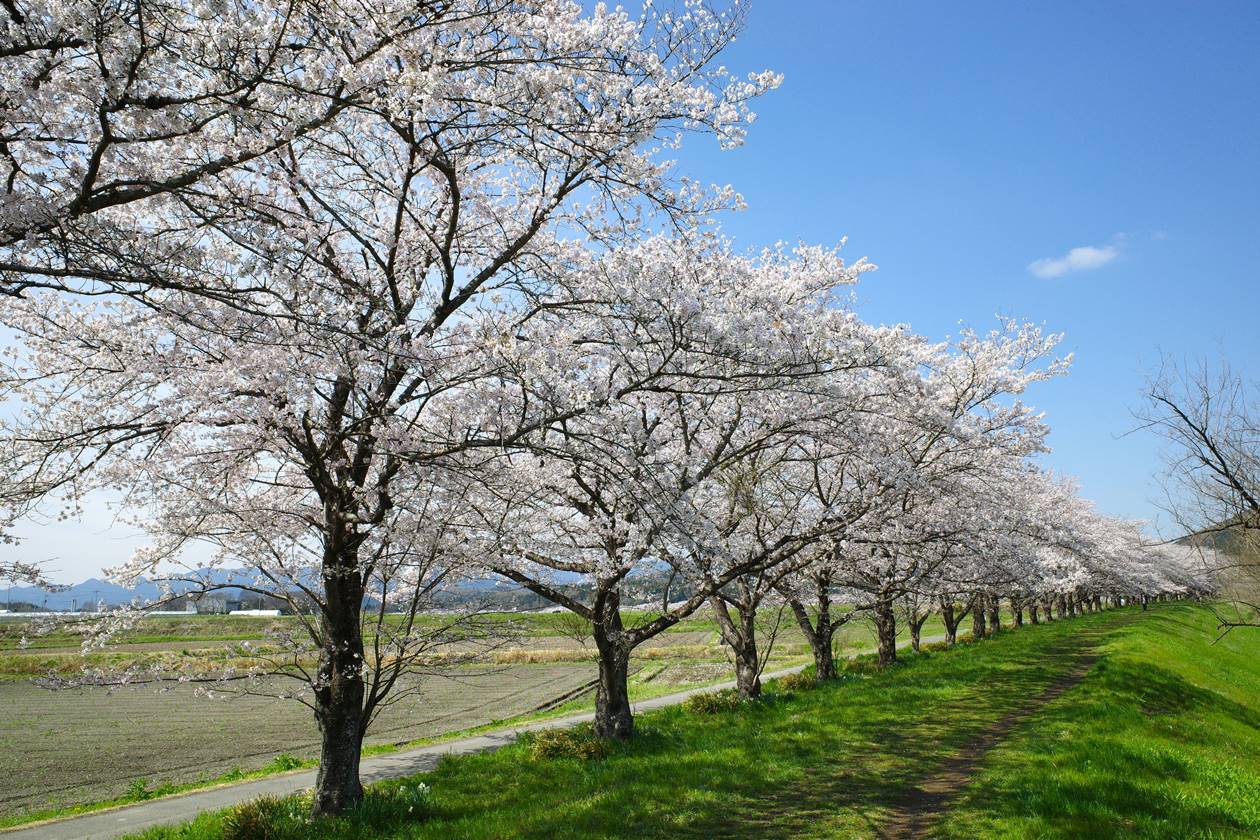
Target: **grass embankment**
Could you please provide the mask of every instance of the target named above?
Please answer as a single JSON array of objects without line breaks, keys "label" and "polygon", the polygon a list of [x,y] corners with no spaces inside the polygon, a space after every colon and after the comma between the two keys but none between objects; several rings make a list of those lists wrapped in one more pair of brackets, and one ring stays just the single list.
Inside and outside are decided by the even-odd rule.
[{"label": "grass embankment", "polygon": [[1087,679],[1060,701],[1049,705],[992,752],[941,825],[940,835],[948,838],[1105,837],[1225,838],[1260,837],[1260,631],[1237,630],[1214,644],[1216,621],[1207,609],[1185,605],[1161,605],[1147,618],[1111,635],[1102,647],[1104,656]]},{"label": "grass embankment", "polygon": [[[1238,633],[1213,646],[1211,615],[1191,605],[1162,605],[1145,614],[1129,608],[1002,634],[997,640],[916,656],[884,673],[859,664],[833,685],[791,692],[772,686],[764,702],[706,715],[677,707],[641,716],[638,737],[595,758],[566,757],[529,741],[492,753],[449,760],[431,774],[380,790],[362,815],[307,827],[291,803],[280,804],[285,837],[476,838],[529,837],[874,837],[924,778],[1014,714],[1019,720],[996,748],[978,757],[974,775],[962,782],[931,831],[947,837],[1252,837],[1260,833],[1260,663],[1251,655],[1257,640]],[[225,814],[205,814],[186,826],[148,832],[147,840],[222,838]],[[1083,680],[1046,705],[1035,699],[1081,666],[1083,654],[1093,649],[1103,656]],[[423,795],[413,792],[421,780],[429,787]]]}]

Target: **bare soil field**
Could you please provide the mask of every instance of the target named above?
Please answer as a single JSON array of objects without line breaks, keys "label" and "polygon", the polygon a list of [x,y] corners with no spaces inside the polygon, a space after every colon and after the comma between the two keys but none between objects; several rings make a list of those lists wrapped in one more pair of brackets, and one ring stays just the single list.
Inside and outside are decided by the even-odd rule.
[{"label": "bare soil field", "polygon": [[[251,696],[198,697],[188,684],[162,690],[149,686],[48,691],[25,681],[0,681],[0,813],[7,815],[123,796],[136,781],[152,786],[165,783],[179,784],[217,777],[237,768],[247,771],[264,767],[282,752],[306,758],[318,755],[317,733],[310,711],[298,702]],[[580,687],[594,678],[591,666],[562,664],[473,669],[455,678],[425,676],[420,696],[407,698],[383,711],[368,736],[368,744],[403,742],[440,735],[526,713]]]}]

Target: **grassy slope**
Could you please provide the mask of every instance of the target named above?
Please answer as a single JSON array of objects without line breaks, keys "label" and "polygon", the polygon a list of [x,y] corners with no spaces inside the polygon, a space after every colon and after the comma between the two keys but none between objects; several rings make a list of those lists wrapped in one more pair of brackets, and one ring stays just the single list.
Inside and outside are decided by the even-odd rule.
[{"label": "grassy slope", "polygon": [[1213,644],[1215,622],[1205,609],[1165,606],[1104,644],[1105,659],[1078,688],[1043,710],[988,756],[979,774],[942,824],[943,837],[1103,837],[1119,835],[1172,838],[1260,837],[1260,634],[1242,629]]},{"label": "grassy slope", "polygon": [[[1082,683],[1026,720],[982,764],[980,777],[940,828],[950,836],[1070,837],[1115,836],[1136,828],[1145,836],[1246,837],[1260,832],[1260,710],[1260,665],[1245,653],[1255,641],[1240,635],[1211,647],[1211,617],[1199,607],[1163,605],[1145,616],[1134,610],[1115,611],[1006,634],[996,641],[915,657],[887,674],[851,673],[837,684],[718,715],[698,716],[676,708],[641,716],[639,737],[603,760],[533,759],[525,745],[449,761],[424,779],[432,788],[429,819],[385,821],[371,832],[380,838],[621,837],[872,837],[892,803],[949,755],[1072,669],[1081,651],[1095,645],[1108,654]],[[182,829],[151,832],[149,838],[216,838],[221,816],[209,813]],[[326,823],[312,837],[360,836],[361,827]]]}]

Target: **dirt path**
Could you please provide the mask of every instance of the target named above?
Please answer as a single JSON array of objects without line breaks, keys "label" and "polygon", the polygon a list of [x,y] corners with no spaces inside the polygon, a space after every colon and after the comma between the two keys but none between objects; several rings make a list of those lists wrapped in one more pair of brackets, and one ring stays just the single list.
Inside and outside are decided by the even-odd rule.
[{"label": "dirt path", "polygon": [[[900,800],[895,803],[892,811],[880,829],[879,836],[891,840],[928,837],[948,806],[971,780],[985,756],[1022,722],[1079,683],[1089,672],[1101,656],[1091,648],[1087,648],[1076,655],[1070,669],[1056,679],[1039,694],[1026,700],[1023,704],[977,734],[965,749],[947,758],[937,770],[921,781]],[[1070,651],[1059,650],[1050,654],[1066,654]]]}]

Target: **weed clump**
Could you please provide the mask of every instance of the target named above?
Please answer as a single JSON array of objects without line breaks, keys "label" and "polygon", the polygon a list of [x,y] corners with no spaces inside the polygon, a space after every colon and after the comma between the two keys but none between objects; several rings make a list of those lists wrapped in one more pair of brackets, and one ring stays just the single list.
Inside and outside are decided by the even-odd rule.
[{"label": "weed clump", "polygon": [[546,729],[524,733],[520,740],[527,746],[530,756],[536,760],[560,758],[575,758],[581,760],[597,760],[605,758],[608,753],[608,744],[595,736],[589,726],[570,729]]},{"label": "weed clump", "polygon": [[282,753],[274,758],[270,763],[266,769],[270,771],[281,772],[297,769],[303,766],[304,762],[299,758],[287,753]]},{"label": "weed clump", "polygon": [[137,779],[130,784],[123,798],[138,802],[167,795],[176,791],[172,784],[162,784],[155,788],[149,789],[147,780]]},{"label": "weed clump", "polygon": [[815,674],[810,670],[785,675],[776,679],[774,683],[776,690],[785,693],[793,693],[811,690],[817,687],[818,683]]},{"label": "weed clump", "polygon": [[684,702],[684,708],[692,714],[705,715],[711,715],[733,710],[739,707],[741,702],[738,692],[733,689],[724,689],[716,692],[703,692],[691,695]]},{"label": "weed clump", "polygon": [[221,840],[310,840],[314,838],[354,838],[378,836],[428,816],[432,811],[429,787],[425,783],[404,783],[378,785],[366,789],[362,800],[346,813],[337,817],[312,818],[310,814],[312,803],[310,794],[285,797],[263,796],[232,808],[224,814],[221,824]]},{"label": "weed clump", "polygon": [[222,823],[222,840],[285,840],[296,836],[306,826],[306,816],[300,811],[301,801],[295,797],[282,799],[272,796],[262,796],[234,807],[225,814]]}]

